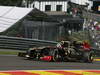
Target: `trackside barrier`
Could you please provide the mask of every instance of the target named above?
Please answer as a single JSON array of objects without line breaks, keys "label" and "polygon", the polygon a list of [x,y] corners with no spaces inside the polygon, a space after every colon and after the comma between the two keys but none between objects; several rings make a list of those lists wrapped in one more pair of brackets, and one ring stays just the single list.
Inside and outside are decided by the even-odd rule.
[{"label": "trackside barrier", "polygon": [[53,46],[57,44],[57,42],[51,41],[42,40],[32,39],[24,38],[14,37],[0,36],[0,48],[13,49],[26,50],[31,47],[32,47],[36,46],[34,47],[38,46],[36,47],[41,46]]}]

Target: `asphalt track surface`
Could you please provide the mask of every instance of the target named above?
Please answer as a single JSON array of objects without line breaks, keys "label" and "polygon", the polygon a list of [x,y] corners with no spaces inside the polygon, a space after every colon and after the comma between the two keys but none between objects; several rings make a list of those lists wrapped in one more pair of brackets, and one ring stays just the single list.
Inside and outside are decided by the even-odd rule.
[{"label": "asphalt track surface", "polygon": [[68,70],[66,69],[72,70],[72,69],[76,70],[85,69],[100,69],[100,62],[98,61],[94,61],[93,63],[89,63],[75,62],[47,62],[43,61],[31,60],[25,60],[24,58],[11,55],[0,55],[0,70],[42,70],[40,69],[44,70],[49,69],[49,70],[62,69],[63,70],[64,69]]}]

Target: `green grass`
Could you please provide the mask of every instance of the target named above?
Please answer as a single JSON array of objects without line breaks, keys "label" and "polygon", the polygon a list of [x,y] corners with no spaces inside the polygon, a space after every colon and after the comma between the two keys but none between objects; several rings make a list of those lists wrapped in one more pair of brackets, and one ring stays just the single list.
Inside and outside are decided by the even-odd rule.
[{"label": "green grass", "polygon": [[0,54],[12,55],[17,55],[18,53],[19,52],[9,51],[0,51]]}]

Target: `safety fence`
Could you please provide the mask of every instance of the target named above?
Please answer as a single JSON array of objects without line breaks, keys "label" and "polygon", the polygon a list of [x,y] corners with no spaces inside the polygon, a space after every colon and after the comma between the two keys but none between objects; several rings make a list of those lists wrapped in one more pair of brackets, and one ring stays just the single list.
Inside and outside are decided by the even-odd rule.
[{"label": "safety fence", "polygon": [[92,20],[99,22],[100,22],[100,14],[96,14],[88,11],[83,11],[83,15],[84,17],[89,19]]},{"label": "safety fence", "polygon": [[13,49],[26,50],[30,47],[34,47],[38,46],[36,47],[41,46],[53,46],[57,44],[57,42],[50,41],[42,40],[32,39],[24,38],[14,37],[0,36],[0,48]]}]

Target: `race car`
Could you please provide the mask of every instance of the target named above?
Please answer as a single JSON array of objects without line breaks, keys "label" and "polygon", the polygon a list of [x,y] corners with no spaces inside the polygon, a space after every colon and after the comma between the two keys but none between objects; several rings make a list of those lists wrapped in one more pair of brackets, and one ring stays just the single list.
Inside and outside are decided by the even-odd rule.
[{"label": "race car", "polygon": [[[54,47],[52,46],[36,47],[30,48],[25,54],[24,52],[25,58],[30,59],[35,59],[47,61],[78,61],[89,62],[93,62],[93,59],[94,53],[91,48],[89,44],[88,43],[84,43],[80,42],[82,43],[75,41],[72,43],[69,41],[62,41],[60,42],[55,46]],[[18,56],[21,56],[21,54],[20,52]]]}]

